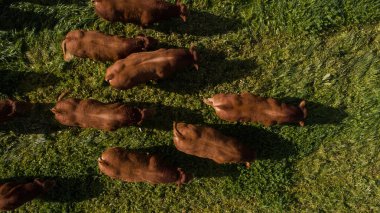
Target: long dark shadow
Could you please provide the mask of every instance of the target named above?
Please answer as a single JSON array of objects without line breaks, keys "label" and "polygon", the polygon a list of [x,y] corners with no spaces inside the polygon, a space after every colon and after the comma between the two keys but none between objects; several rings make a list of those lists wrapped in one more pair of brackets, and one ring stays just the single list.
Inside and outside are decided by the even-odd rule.
[{"label": "long dark shadow", "polygon": [[155,146],[147,148],[139,149],[137,151],[153,153],[162,156],[162,160],[168,163],[173,166],[182,168],[186,173],[195,177],[221,177],[228,176],[236,179],[239,175],[238,168],[237,170],[238,164],[218,164],[209,159],[201,158],[194,156],[188,155],[177,150],[174,146]]},{"label": "long dark shadow", "polygon": [[[344,107],[337,108],[328,106],[321,103],[306,100],[307,116],[305,123],[305,125],[326,124],[340,124],[345,118],[349,116],[350,115],[346,112]],[[301,99],[292,97],[285,97],[287,98],[282,98],[278,99],[279,101],[295,105],[296,106],[300,103]]]},{"label": "long dark shadow", "polygon": [[0,124],[0,132],[7,132],[11,131],[17,134],[48,134],[56,132],[62,130],[69,128],[59,124],[55,119],[54,114],[49,110],[55,105],[52,103],[38,103],[34,105],[31,111],[21,116],[18,116],[10,120]]},{"label": "long dark shadow", "polygon": [[53,178],[56,182],[56,187],[45,195],[42,199],[46,201],[59,202],[77,202],[86,200],[97,197],[103,192],[104,187],[98,176],[85,176],[78,178],[73,178],[59,177]]},{"label": "long dark shadow", "polygon": [[30,29],[34,28],[38,31],[46,28],[51,29],[57,24],[57,20],[54,16],[42,13],[43,12],[24,11],[6,6],[2,6],[0,10],[0,20],[1,18],[0,26],[0,30],[11,30],[15,29],[20,30],[26,28]]},{"label": "long dark shadow", "polygon": [[12,70],[0,69],[0,92],[9,96],[15,93],[23,94],[26,92],[32,91],[38,88],[41,88],[57,84],[62,79],[51,73],[46,72],[42,73],[33,72],[29,71],[17,71]]},{"label": "long dark shadow", "polygon": [[[200,125],[213,127],[228,136],[233,137],[250,147],[256,149],[257,160],[264,160],[268,159],[273,160],[282,160],[298,154],[296,147],[292,142],[285,139],[272,132],[256,127],[237,124],[202,124]],[[175,162],[175,165],[182,168],[196,177],[218,177],[227,176],[235,178],[239,176],[238,166],[244,164],[218,164],[209,159],[201,158],[183,153],[177,150],[173,144],[169,146],[157,146],[141,149],[138,151],[161,154],[167,162]]]},{"label": "long dark shadow", "polygon": [[203,121],[202,116],[199,112],[185,108],[186,107],[179,107],[167,106],[160,103],[138,102],[129,102],[128,105],[133,106],[144,108],[153,109],[156,111],[153,117],[144,121],[141,126],[143,128],[155,129],[166,130],[168,131],[172,129],[173,121],[180,121],[193,122],[198,123]]},{"label": "long dark shadow", "polygon": [[1,4],[8,5],[19,2],[27,2],[35,4],[52,6],[60,4],[72,4],[83,5],[87,5],[89,1],[85,0],[2,0],[1,3]]},{"label": "long dark shadow", "polygon": [[149,84],[152,86],[168,91],[184,94],[195,93],[208,87],[213,87],[220,84],[235,81],[258,73],[258,71],[255,59],[247,59],[241,60],[237,59],[231,60],[226,58],[226,55],[221,52],[207,49],[202,47],[197,47],[196,49],[199,56],[199,70],[197,71],[192,67],[187,68],[189,69],[179,71],[170,78],[157,81],[157,84]]},{"label": "long dark shadow", "polygon": [[258,161],[259,160],[268,159],[277,160],[281,160],[293,156],[297,156],[297,150],[295,146],[292,142],[287,140],[276,134],[262,128],[253,126],[238,124],[211,124],[209,126],[221,131],[226,135],[233,137],[237,139],[241,142],[255,149],[256,151]]},{"label": "long dark shadow", "polygon": [[216,35],[225,34],[232,31],[237,31],[241,25],[241,21],[237,19],[224,17],[212,14],[208,12],[190,10],[187,22],[183,23],[179,18],[164,22],[153,25],[152,28],[158,31],[166,33],[174,32],[182,34],[188,34],[196,36],[211,36]]},{"label": "long dark shadow", "polygon": [[76,178],[68,177],[61,177],[43,176],[33,177],[29,176],[17,177],[9,178],[0,180],[0,183],[13,182],[18,182],[20,183],[32,181],[36,178],[40,178],[46,180],[53,180],[57,183],[52,189],[45,194],[38,198],[39,199],[49,202],[78,202],[90,199],[99,196],[102,192],[104,187],[98,176],[89,176],[75,177]]}]

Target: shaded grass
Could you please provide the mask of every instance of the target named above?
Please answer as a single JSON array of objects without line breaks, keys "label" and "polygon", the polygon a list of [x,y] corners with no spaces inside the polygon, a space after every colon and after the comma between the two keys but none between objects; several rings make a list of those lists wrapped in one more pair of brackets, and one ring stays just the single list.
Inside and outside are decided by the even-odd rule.
[{"label": "shaded grass", "polygon": [[[22,0],[18,1],[2,1],[0,32],[0,96],[30,101],[37,104],[30,115],[0,125],[0,177],[3,181],[27,177],[55,177],[59,183],[56,190],[21,207],[21,211],[94,212],[127,211],[165,211],[169,212],[190,211],[255,211],[264,212],[303,211],[379,211],[380,163],[379,149],[380,91],[380,47],[379,2],[372,1],[226,1],[222,3],[210,0],[188,1],[192,12],[188,24],[175,19],[144,30],[135,25],[111,24],[96,17],[89,1],[65,1]],[[140,86],[127,91],[118,91],[102,85],[105,69],[110,65],[85,59],[76,59],[69,63],[63,61],[60,43],[68,31],[79,28],[130,37],[140,33],[158,38],[164,47],[189,47],[191,43],[196,44],[200,57],[201,70],[197,72],[190,68],[176,74],[173,78]],[[113,132],[64,127],[57,123],[49,110],[59,94],[69,88],[72,97],[96,99],[105,102],[120,101],[134,105],[153,107],[159,112],[155,118],[140,127],[123,128]],[[273,97],[297,105],[301,99],[306,99],[309,115],[304,128],[293,125],[266,128],[260,125],[223,122],[216,117],[212,109],[202,103],[202,99],[220,92],[240,92],[247,91],[268,97]],[[142,183],[124,183],[112,180],[98,172],[96,160],[103,150],[113,145],[159,153],[173,163],[194,174],[196,178],[189,184],[177,189],[174,185],[150,185]],[[242,165],[217,165],[208,160],[195,158],[176,151],[172,143],[171,125],[173,120],[210,125],[257,149],[258,158],[248,170]]]}]

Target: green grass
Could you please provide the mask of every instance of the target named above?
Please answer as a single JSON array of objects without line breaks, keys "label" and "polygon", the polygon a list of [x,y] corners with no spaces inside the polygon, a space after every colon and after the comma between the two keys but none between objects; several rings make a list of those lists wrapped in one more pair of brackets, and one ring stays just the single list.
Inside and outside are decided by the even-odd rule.
[{"label": "green grass", "polygon": [[[25,0],[0,0],[0,98],[11,97],[20,100],[29,100],[38,105],[29,116],[16,119],[0,126],[0,177],[2,181],[33,177],[54,177],[58,183],[56,190],[19,208],[20,211],[37,212],[148,212],[206,211],[211,212],[237,211],[272,212],[380,212],[380,206],[380,33],[380,2],[376,0],[289,1],[285,0],[219,1],[207,0],[185,1],[192,9],[188,24],[173,20],[145,29],[129,24],[112,24],[97,18],[89,1]],[[153,82],[125,91],[119,91],[102,86],[105,70],[110,64],[81,59],[68,63],[64,62],[60,44],[66,33],[74,29],[94,30],[130,37],[140,33],[159,38],[162,47],[189,47],[191,43],[196,45],[201,59],[199,72],[189,69],[178,73],[171,79]],[[105,102],[121,101],[137,105],[156,107],[158,116],[141,127],[130,127],[111,132],[65,127],[58,124],[49,109],[55,102],[58,95],[65,90],[71,90],[71,97],[96,99]],[[248,91],[262,96],[273,97],[296,105],[300,99],[306,99],[309,116],[305,127],[291,125],[266,128],[260,125],[223,122],[217,118],[211,108],[202,103],[202,99],[217,93]],[[113,180],[99,173],[96,160],[102,151],[111,146],[120,146],[160,153],[196,176],[192,182],[179,188],[173,185],[151,185],[143,183],[124,183]],[[249,170],[242,165],[216,165],[210,161],[185,155],[176,151],[172,143],[171,124],[173,120],[211,125],[256,148],[258,152],[258,158]]]}]

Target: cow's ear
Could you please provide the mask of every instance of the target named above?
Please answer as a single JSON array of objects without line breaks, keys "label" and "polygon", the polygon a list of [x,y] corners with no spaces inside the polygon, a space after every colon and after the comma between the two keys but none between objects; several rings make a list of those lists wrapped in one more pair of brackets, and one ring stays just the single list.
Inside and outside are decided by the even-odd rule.
[{"label": "cow's ear", "polygon": [[49,110],[55,114],[58,114],[59,112],[55,107]]},{"label": "cow's ear", "polygon": [[105,80],[108,82],[114,78],[114,74],[110,74],[106,76]]}]

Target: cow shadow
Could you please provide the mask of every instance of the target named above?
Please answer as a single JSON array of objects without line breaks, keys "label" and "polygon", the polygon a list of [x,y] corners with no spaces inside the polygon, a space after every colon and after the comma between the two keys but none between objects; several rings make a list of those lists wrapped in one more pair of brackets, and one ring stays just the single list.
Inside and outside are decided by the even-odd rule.
[{"label": "cow shadow", "polygon": [[276,134],[265,129],[259,127],[239,124],[210,124],[209,126],[214,128],[220,131],[224,134],[231,137],[236,138],[240,142],[247,145],[247,146],[256,150],[256,158],[259,160],[268,160],[266,159],[275,160],[280,160],[289,158],[298,154],[296,146],[292,142],[287,140]]},{"label": "cow shadow", "polygon": [[15,71],[0,69],[0,92],[9,96],[16,93],[23,94],[26,92],[32,91],[38,88],[48,87],[49,86],[54,85],[61,81],[61,78],[51,73],[43,72],[45,73],[29,72]]},{"label": "cow shadow", "polygon": [[340,124],[349,114],[343,110],[345,109],[343,108],[336,108],[324,105],[320,103],[314,102],[307,102],[308,116],[305,123],[306,125],[311,124],[311,125],[316,124]]},{"label": "cow shadow", "polygon": [[156,112],[153,117],[144,121],[142,124],[141,128],[156,129],[170,131],[173,125],[173,121],[184,121],[197,123],[202,122],[203,119],[201,113],[194,110],[191,110],[184,107],[167,106],[160,103],[138,102],[129,102],[128,105],[137,107],[142,108],[152,109]]},{"label": "cow shadow", "polygon": [[18,116],[6,122],[0,124],[0,132],[7,132],[11,131],[17,134],[50,134],[62,130],[67,129],[68,127],[61,125],[55,120],[54,115],[50,110],[55,105],[52,103],[37,103],[32,105],[33,107],[30,112],[24,115]]},{"label": "cow shadow", "polygon": [[[42,177],[37,177],[46,180],[54,180],[56,184],[52,189],[40,197],[39,199],[49,202],[78,202],[86,200],[97,197],[103,192],[104,186],[103,184],[97,176],[85,176],[73,178],[69,177],[53,177],[46,176]],[[29,182],[33,181],[36,177],[13,177],[15,178],[1,179],[0,183],[13,182],[13,181],[22,183]]]},{"label": "cow shadow", "polygon": [[[10,120],[0,124],[0,132],[7,132],[11,131],[17,134],[50,134],[59,131],[69,129],[70,127],[62,125],[55,120],[54,114],[49,110],[56,105],[53,103],[35,103],[30,112],[16,117]],[[144,102],[130,102],[126,104],[132,107],[138,107],[143,108],[152,109],[156,112],[153,117],[147,119],[142,123],[141,128],[165,130],[168,131],[172,129],[173,121],[177,120],[181,121],[184,120],[188,122],[198,123],[202,121],[202,117],[200,113],[183,107],[166,106],[161,104]],[[123,102],[119,100],[118,102]]]},{"label": "cow shadow", "polygon": [[97,176],[84,176],[80,178],[69,178],[63,177],[51,178],[56,181],[56,185],[54,189],[48,192],[42,199],[46,201],[57,202],[77,202],[86,200],[97,197],[103,192],[104,186],[99,177]]},{"label": "cow shadow", "polygon": [[211,36],[216,35],[225,34],[232,31],[237,31],[242,24],[238,19],[224,17],[212,14],[208,12],[190,10],[187,22],[184,23],[180,18],[174,18],[168,21],[162,23],[158,23],[152,26],[154,30],[168,34],[172,32],[183,34],[188,34],[196,36]]},{"label": "cow shadow", "polygon": [[163,162],[167,163],[167,165],[182,168],[185,172],[187,174],[197,178],[206,177],[227,177],[236,178],[239,176],[238,165],[240,164],[218,164],[213,161],[209,159],[188,155],[184,153],[177,150],[174,146],[155,146],[147,148],[135,149],[138,151],[144,153],[156,154],[159,155]]},{"label": "cow shadow", "polygon": [[[336,108],[334,107],[327,106],[323,104],[316,102],[306,100],[307,117],[305,121],[305,125],[331,124],[340,124],[349,114],[344,111],[345,107]],[[302,99],[298,98],[290,97],[285,97],[287,98],[283,98],[277,99],[281,102],[298,106]]]},{"label": "cow shadow", "polygon": [[24,2],[28,2],[36,4],[51,6],[53,6],[59,4],[66,4],[64,5],[70,4],[74,4],[83,6],[88,5],[90,1],[84,0],[18,0]]},{"label": "cow shadow", "polygon": [[[206,125],[216,129],[228,136],[236,138],[240,142],[246,145],[247,147],[252,148],[256,151],[256,160],[268,160],[280,161],[284,159],[288,159],[298,154],[296,146],[291,142],[281,137],[276,134],[263,129],[252,126],[246,126],[238,124],[201,124],[205,126]],[[239,168],[244,165],[244,163],[230,164],[218,164],[209,159],[201,158],[195,156],[189,155],[177,150],[174,145],[168,146],[155,146],[147,148],[137,149],[138,151],[161,155],[164,162],[170,162],[176,166],[184,169],[187,173],[191,174],[195,177],[222,177],[227,176],[232,178],[236,178],[240,175]]]},{"label": "cow shadow", "polygon": [[155,84],[150,83],[149,85],[167,91],[183,94],[189,94],[196,93],[207,88],[211,88],[223,83],[229,83],[244,78],[248,76],[257,75],[259,71],[255,59],[227,59],[225,54],[219,51],[211,50],[201,47],[197,47],[196,50],[199,56],[199,69],[198,71],[191,67],[177,73],[173,76],[167,79],[158,80]]},{"label": "cow shadow", "polygon": [[83,5],[87,5],[89,1],[85,0],[2,0],[1,2],[0,0],[0,5],[9,5],[13,3],[22,2],[28,2],[34,4],[44,5],[48,6],[52,6],[60,4],[72,4]]},{"label": "cow shadow", "polygon": [[1,16],[0,29],[5,31],[17,29],[17,30],[21,30],[25,28],[31,29],[33,28],[39,31],[46,28],[51,30],[57,23],[57,19],[52,15],[46,14],[42,12],[27,11],[19,10],[21,9],[12,8],[4,4],[0,10]]}]

